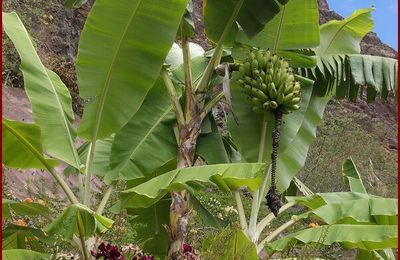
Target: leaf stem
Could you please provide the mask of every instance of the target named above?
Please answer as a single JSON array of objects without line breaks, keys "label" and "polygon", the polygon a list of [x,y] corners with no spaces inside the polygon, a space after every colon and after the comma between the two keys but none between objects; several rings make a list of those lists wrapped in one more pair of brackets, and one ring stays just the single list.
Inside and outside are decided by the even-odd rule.
[{"label": "leaf stem", "polygon": [[185,86],[185,108],[184,110],[186,123],[190,121],[192,117],[192,113],[196,113],[195,109],[192,109],[197,106],[197,102],[195,96],[194,89],[193,91],[192,76],[191,68],[190,51],[187,36],[185,32],[182,28],[182,22],[181,25],[181,34],[182,46],[183,62]]},{"label": "leaf stem", "polygon": [[[259,200],[261,200],[260,195],[260,188],[253,193],[253,199],[250,218],[249,225],[249,232],[250,239],[254,242],[256,242],[256,236],[255,236],[257,220],[258,216],[259,207],[258,207],[260,203]],[[267,127],[266,116],[264,113],[263,119],[260,137],[259,147],[258,162],[263,162],[264,153],[265,147],[266,129]]]},{"label": "leaf stem", "polygon": [[84,229],[82,220],[79,210],[77,213],[77,220],[76,218],[80,241],[81,243],[83,256],[85,260],[89,260],[89,258],[85,242],[84,233]]},{"label": "leaf stem", "polygon": [[292,219],[288,221],[279,227],[275,230],[258,244],[257,247],[257,253],[261,252],[261,251],[263,248],[265,243],[267,243],[271,241],[275,238],[281,233],[285,230],[290,227],[294,224],[300,219],[292,218]]},{"label": "leaf stem", "polygon": [[241,228],[242,226],[242,230],[246,231],[248,227],[247,228],[247,223],[245,213],[239,191],[234,191],[234,194],[238,210],[238,212]]},{"label": "leaf stem", "polygon": [[163,69],[161,72],[161,76],[164,82],[171,99],[175,112],[179,128],[184,125],[185,120],[181,105],[179,102],[179,99],[177,93],[173,84],[171,80],[168,75],[167,69]]},{"label": "leaf stem", "polygon": [[55,179],[56,181],[61,187],[65,193],[67,197],[72,204],[79,203],[78,199],[75,196],[73,192],[67,184],[58,174],[54,169],[46,160],[40,152],[34,147],[32,145],[29,141],[22,136],[11,126],[6,122],[2,119],[2,125],[9,131],[29,150],[30,150],[33,155],[38,158],[38,159],[46,168]]},{"label": "leaf stem", "polygon": [[80,201],[82,201],[83,203],[84,197],[84,187],[82,177],[82,173],[80,169],[78,169],[77,176],[78,180],[78,184],[80,197]]},{"label": "leaf stem", "polygon": [[100,215],[102,214],[107,203],[112,193],[114,186],[112,183],[107,189],[104,194],[102,199],[96,211],[96,213],[100,214]]},{"label": "leaf stem", "polygon": [[259,200],[258,206],[258,210],[260,209],[262,200],[264,196],[268,179],[268,177],[270,173],[271,169],[271,165],[269,165],[266,170],[266,172],[263,177],[263,181],[261,187],[260,186],[260,191],[258,200]]},{"label": "leaf stem", "polygon": [[200,114],[200,117],[202,121],[208,113],[212,111],[212,110],[219,101],[224,97],[224,93],[222,92],[220,92],[205,105],[202,110]]},{"label": "leaf stem", "polygon": [[[275,219],[275,216],[272,214],[274,213],[270,213],[258,223],[256,229],[256,234],[255,234],[257,241],[260,236],[262,232],[271,221]],[[279,210],[279,214],[296,205],[296,203],[294,202],[289,202],[281,207]]]},{"label": "leaf stem", "polygon": [[266,118],[267,118],[266,114],[264,114],[263,119],[260,138],[259,147],[258,162],[263,162],[265,146],[266,133],[267,123]]},{"label": "leaf stem", "polygon": [[90,190],[91,183],[91,179],[93,163],[94,156],[95,146],[96,141],[95,140],[89,144],[89,149],[86,162],[85,177],[85,188],[84,201],[84,205],[90,207],[90,196],[91,188]]},{"label": "leaf stem", "polygon": [[238,0],[232,13],[223,31],[215,48],[212,56],[209,62],[201,79],[196,88],[200,93],[205,92],[206,88],[214,70],[214,68],[219,62],[221,58],[222,48],[226,37],[230,31],[232,26],[233,25],[240,10],[244,1],[245,0]]}]

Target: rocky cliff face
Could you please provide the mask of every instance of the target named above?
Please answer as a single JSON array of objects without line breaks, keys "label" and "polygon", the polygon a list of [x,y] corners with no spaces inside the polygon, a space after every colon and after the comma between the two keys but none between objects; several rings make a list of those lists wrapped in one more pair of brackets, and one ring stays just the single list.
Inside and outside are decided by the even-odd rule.
[{"label": "rocky cliff face", "polygon": [[[398,54],[394,49],[387,45],[383,43],[379,38],[374,32],[369,32],[364,38],[361,43],[361,52],[364,54],[368,54],[372,55],[388,57],[397,59]],[[333,11],[329,9],[329,4],[328,6],[327,0],[318,0],[319,9],[320,13],[319,21],[321,25],[331,20],[341,20],[344,18]],[[393,32],[396,33],[398,32]]]}]

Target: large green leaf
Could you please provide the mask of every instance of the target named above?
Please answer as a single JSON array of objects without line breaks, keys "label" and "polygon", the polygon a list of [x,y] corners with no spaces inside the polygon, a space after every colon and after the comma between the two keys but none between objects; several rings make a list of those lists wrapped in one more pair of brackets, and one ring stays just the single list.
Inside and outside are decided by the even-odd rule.
[{"label": "large green leaf", "polygon": [[2,230],[2,250],[13,249],[24,249],[29,248],[33,250],[43,252],[43,246],[39,242],[40,239],[44,239],[46,236],[42,230],[32,227],[25,227],[11,224],[6,227],[6,228]]},{"label": "large green leaf", "polygon": [[112,220],[102,216],[81,204],[72,204],[66,208],[58,217],[45,227],[44,231],[50,234],[56,233],[61,235],[67,239],[72,239],[74,234],[79,235],[77,221],[81,219],[83,226],[83,234],[85,238],[92,236],[96,232],[100,234],[104,232],[112,226],[113,222]]},{"label": "large green leaf", "polygon": [[280,252],[289,246],[293,247],[297,242],[308,243],[314,242],[328,245],[339,242],[346,248],[357,248],[367,250],[372,250],[390,248],[397,248],[397,229],[390,225],[362,225],[340,224],[334,224],[336,225],[323,226],[306,229],[286,236],[273,242],[268,244],[269,248]]},{"label": "large green leaf", "polygon": [[397,75],[398,67],[397,60],[389,58],[366,55],[360,55],[360,43],[362,39],[373,27],[373,23],[371,14],[372,8],[356,10],[352,15],[341,21],[331,21],[325,24],[320,27],[321,40],[321,44],[315,51],[317,55],[317,68],[304,72],[317,82],[316,87],[318,95],[325,95],[331,92],[336,86],[336,95],[340,98],[348,98],[355,101],[359,93],[365,85],[367,88],[367,101],[373,101],[378,93],[381,93],[382,98],[386,99],[389,92],[397,89]]},{"label": "large green leaf", "polygon": [[344,201],[345,201],[374,198],[378,198],[380,197],[364,193],[350,192],[330,192],[326,193],[316,193],[310,196],[304,197],[285,197],[289,201],[295,201],[304,205],[311,209],[315,209],[322,206],[326,204],[339,204]]},{"label": "large green leaf", "polygon": [[394,254],[392,249],[376,250],[373,251],[361,250],[359,248],[356,260],[395,260],[397,259]]},{"label": "large green leaf", "polygon": [[[147,175],[168,161],[176,157],[177,151],[177,145],[175,135],[171,125],[174,118],[174,114],[172,110],[172,103],[169,96],[163,81],[160,77],[150,91],[140,109],[121,130],[116,135],[111,149],[110,164],[111,169],[124,169],[129,163],[131,170],[131,176],[123,176],[128,180],[133,178],[137,172]],[[115,174],[114,178],[122,177]]]},{"label": "large green leaf", "polygon": [[373,29],[374,25],[371,14],[374,9],[372,8],[368,8],[364,9],[360,9],[355,11],[348,17],[342,20],[333,20],[328,22],[320,27],[320,36],[321,34],[320,45],[316,48],[316,52],[319,56],[330,54],[356,54],[360,53],[360,42],[365,35]]},{"label": "large green leaf", "polygon": [[[281,139],[278,153],[277,170],[277,184],[278,190],[283,191],[287,189],[292,179],[300,170],[304,165],[309,147],[316,137],[316,130],[321,120],[326,105],[330,97],[319,98],[312,95],[313,88],[312,85],[313,82],[304,78],[296,77],[300,80],[302,87],[301,100],[301,109],[283,117],[283,124],[281,128]],[[253,111],[251,105],[235,82],[233,77],[231,85],[233,106],[239,120],[239,125],[236,124],[232,118],[229,118],[228,125],[233,138],[244,161],[249,162],[255,162],[258,158],[259,143],[262,125],[263,114],[258,114]],[[267,135],[264,154],[264,162],[270,162],[270,156],[272,148],[272,132],[274,125],[273,114],[267,114]]]},{"label": "large green leaf", "polygon": [[304,71],[303,75],[308,75],[317,82],[317,93],[322,96],[331,91],[336,87],[336,96],[339,98],[348,98],[355,102],[360,91],[367,88],[367,102],[373,102],[379,92],[381,95],[382,99],[386,99],[389,92],[397,91],[397,82],[398,64],[397,60],[390,58],[375,56],[356,54],[331,55],[317,56],[320,62],[317,68],[308,71]]},{"label": "large green leaf", "polygon": [[201,166],[197,166],[188,168],[178,169],[165,173],[137,186],[122,192],[122,206],[127,208],[148,207],[158,201],[170,191],[175,190],[180,190],[185,189],[189,185],[194,185],[198,182],[207,183],[214,183],[221,189],[225,191],[236,190],[243,186],[247,186],[251,191],[257,189],[261,183],[262,175],[264,164],[260,163],[240,163],[238,164],[221,164]]},{"label": "large green leaf", "polygon": [[[97,140],[96,142],[92,169],[94,174],[98,175],[103,177],[111,171],[109,164],[110,164],[110,153],[112,144],[114,139],[114,135],[111,136],[102,140]],[[82,163],[85,164],[87,159],[89,148],[89,142],[84,142],[78,149],[78,153]],[[65,175],[75,174],[79,171],[75,168],[69,165],[64,171]]]},{"label": "large green leaf", "polygon": [[[380,93],[383,99],[387,99],[387,93],[390,92],[397,91],[398,60],[384,57],[353,54],[344,56],[348,62],[343,63],[349,67],[348,71],[352,74],[347,75],[348,80],[338,87],[337,91],[346,92],[350,98],[357,96],[358,92],[352,95],[351,92],[353,85],[362,86],[368,86],[367,97],[367,101],[373,101],[375,98],[377,93]],[[344,90],[338,88],[345,88]]]},{"label": "large green leaf", "polygon": [[35,121],[41,129],[41,133],[43,145],[49,154],[79,168],[79,159],[74,145],[76,136],[75,129],[71,126],[74,118],[71,103],[71,97],[68,90],[59,77],[53,72],[45,68],[37,54],[33,44],[24,26],[16,13],[3,13],[3,25],[5,31],[14,44],[21,58],[21,64],[20,68],[24,77],[24,83],[25,89],[32,106],[32,110]]},{"label": "large green leaf", "polygon": [[[13,168],[31,168],[46,169],[45,165],[40,161],[36,154],[32,153],[31,148],[35,149],[38,153],[43,154],[42,144],[40,138],[41,132],[39,127],[35,124],[8,120],[3,118],[2,121],[3,126],[2,137],[2,153],[3,155],[2,162],[5,166]],[[56,160],[46,159],[49,164],[54,166],[58,164]]]},{"label": "large green leaf", "polygon": [[50,254],[45,254],[37,252],[31,250],[21,249],[10,249],[6,250],[2,250],[2,259],[7,260],[44,260],[49,259]]},{"label": "large green leaf", "polygon": [[171,199],[163,199],[148,208],[144,208],[128,209],[128,214],[135,216],[134,222],[140,224],[136,231],[139,238],[145,242],[142,248],[145,252],[150,253],[163,259],[167,255],[168,249],[168,235],[166,230],[164,226],[169,224],[169,208],[171,203]]},{"label": "large green leaf", "polygon": [[[163,81],[159,78],[149,92],[140,108],[137,112],[121,130],[116,135],[111,149],[110,164],[111,171],[106,177],[106,181],[121,179],[129,180],[137,178],[140,176],[147,176],[166,163],[176,158],[177,150],[176,138],[173,129],[172,125],[175,121],[175,117],[173,110],[172,103]],[[194,82],[199,79],[207,64],[207,59],[202,56],[199,56],[192,59],[192,74]],[[177,85],[177,92],[180,93],[180,84],[184,79],[183,68],[178,58],[174,59],[170,58],[174,61],[175,67],[172,71],[172,75]],[[197,142],[202,146],[203,141],[207,142],[202,138]]]},{"label": "large green leaf", "polygon": [[50,211],[47,207],[37,203],[29,202],[20,202],[6,199],[2,199],[2,217],[5,218],[10,218],[11,216],[10,209],[12,209],[17,215],[22,216],[31,216],[43,214],[46,214]]},{"label": "large green leaf", "polygon": [[[247,35],[252,36],[261,31],[264,27],[266,23],[279,13],[281,6],[276,0],[248,0],[243,2],[243,3],[236,20]],[[215,43],[218,42],[221,35],[224,30],[229,19],[232,14],[236,4],[237,4],[238,0],[218,0],[220,1],[212,0],[205,0],[203,11],[204,15],[205,31],[208,39]],[[232,44],[239,27],[235,24],[234,24],[225,40],[227,46]]]},{"label": "large green leaf", "polygon": [[342,166],[342,173],[344,180],[344,182],[348,184],[350,188],[350,191],[355,192],[363,193],[367,193],[361,178],[360,174],[357,169],[356,166],[353,161],[352,158],[347,158],[344,162]]},{"label": "large green leaf", "polygon": [[281,50],[298,49],[304,49],[316,47],[319,43],[318,12],[318,7],[317,0],[293,0],[282,6],[280,12],[269,21],[267,23],[263,30],[254,37],[249,37],[242,31],[239,32],[235,41],[245,44],[265,49]]},{"label": "large green leaf", "polygon": [[365,198],[367,199],[348,200],[344,200],[338,203],[331,203],[324,205],[304,214],[304,216],[314,215],[321,219],[328,224],[333,224],[342,223],[346,224],[365,223],[370,223],[388,225],[397,225],[397,218],[398,214],[397,199],[381,198]]},{"label": "large green leaf", "polygon": [[157,0],[153,1],[135,0],[122,0],[118,1],[96,0],[88,17],[81,35],[77,59],[77,75],[80,94],[83,99],[90,100],[85,106],[84,113],[78,131],[80,136],[88,140],[95,140],[105,138],[121,129],[139,109],[147,93],[156,81],[165,58],[173,42],[188,0]]}]

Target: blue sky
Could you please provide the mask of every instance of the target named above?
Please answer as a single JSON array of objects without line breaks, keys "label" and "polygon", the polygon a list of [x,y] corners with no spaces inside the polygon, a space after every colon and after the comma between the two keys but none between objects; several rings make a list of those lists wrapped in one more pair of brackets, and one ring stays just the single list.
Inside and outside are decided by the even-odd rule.
[{"label": "blue sky", "polygon": [[342,16],[345,17],[349,16],[355,9],[364,8],[373,6],[376,8],[372,13],[373,19],[375,23],[374,32],[378,34],[379,38],[385,43],[397,50],[398,44],[398,4],[397,0],[328,0],[328,3],[331,10],[333,10]]}]

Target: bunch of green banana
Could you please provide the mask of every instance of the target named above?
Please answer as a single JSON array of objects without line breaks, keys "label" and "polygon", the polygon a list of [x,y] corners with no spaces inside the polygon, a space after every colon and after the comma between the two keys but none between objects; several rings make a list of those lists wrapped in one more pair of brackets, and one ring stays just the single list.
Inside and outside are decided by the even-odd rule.
[{"label": "bunch of green banana", "polygon": [[244,63],[239,65],[239,72],[241,77],[238,80],[238,84],[243,88],[243,92],[247,94],[253,105],[253,110],[258,111],[273,111],[279,107],[285,115],[300,108],[300,83],[295,80],[292,70],[286,60],[272,53],[268,50],[254,50],[248,54]]}]

